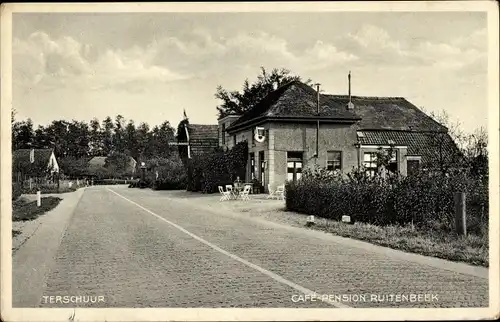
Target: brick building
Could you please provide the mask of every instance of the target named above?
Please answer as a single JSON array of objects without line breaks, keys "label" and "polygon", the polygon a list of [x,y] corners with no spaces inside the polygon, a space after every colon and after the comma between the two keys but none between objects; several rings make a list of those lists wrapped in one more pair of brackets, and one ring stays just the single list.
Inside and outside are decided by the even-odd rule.
[{"label": "brick building", "polygon": [[[297,81],[279,87],[244,115],[229,115],[218,120],[218,146],[230,148],[240,141],[248,141],[249,150],[246,182],[256,177],[265,188],[270,183],[273,187],[286,181],[299,179],[304,168],[315,164],[333,171],[347,172],[362,165],[371,173],[377,172],[376,161],[376,153],[380,147],[385,148],[393,147],[396,152],[389,165],[389,171],[397,171],[404,175],[435,160],[437,154],[446,158],[458,151],[446,128],[428,116],[404,98],[398,97],[368,97],[320,94],[310,86]],[[441,138],[438,146],[432,141],[437,137]],[[211,141],[215,131],[211,131]]]}]

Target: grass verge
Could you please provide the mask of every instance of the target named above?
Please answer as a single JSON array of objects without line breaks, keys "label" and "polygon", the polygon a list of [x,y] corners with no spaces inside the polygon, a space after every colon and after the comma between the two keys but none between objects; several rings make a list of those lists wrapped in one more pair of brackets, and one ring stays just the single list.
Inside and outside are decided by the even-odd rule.
[{"label": "grass verge", "polygon": [[363,223],[348,224],[335,221],[327,221],[329,222],[316,224],[313,228],[344,237],[356,239],[372,243],[378,245],[413,253],[429,256],[481,266],[488,267],[489,263],[488,256],[489,245],[487,236],[480,237],[475,235],[459,236],[446,232],[435,230],[422,230],[408,226],[379,226]]},{"label": "grass verge", "polygon": [[41,200],[41,205],[39,208],[36,201],[27,202],[17,201],[13,202],[12,221],[23,221],[32,220],[55,208],[59,203],[63,199],[56,197],[43,197]]}]

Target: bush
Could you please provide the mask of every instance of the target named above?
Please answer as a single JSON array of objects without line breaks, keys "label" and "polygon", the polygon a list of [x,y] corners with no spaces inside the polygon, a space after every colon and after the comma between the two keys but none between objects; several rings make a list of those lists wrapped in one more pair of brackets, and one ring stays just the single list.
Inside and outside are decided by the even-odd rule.
[{"label": "bush", "polygon": [[[186,171],[182,162],[179,157],[173,156],[167,159],[165,158],[157,158],[146,162],[151,165],[153,171],[151,171],[148,177],[154,190],[173,190],[186,189],[187,181],[187,176]],[[156,178],[156,173],[158,173],[158,178]]]},{"label": "bush", "polygon": [[12,183],[12,200],[16,200],[21,196],[22,192],[21,184],[19,183]]},{"label": "bush", "polygon": [[213,193],[218,192],[218,186],[223,185],[232,184],[237,177],[244,178],[245,176],[248,151],[248,144],[245,140],[234,146],[230,151],[219,151],[201,156],[196,156],[186,161],[187,175],[187,191],[200,191],[204,193]]},{"label": "bush", "polygon": [[445,176],[422,172],[417,175],[404,177],[393,175],[383,178],[379,176],[369,177],[362,169],[354,171],[346,177],[338,175],[333,175],[322,170],[304,170],[303,178],[295,183],[289,181],[286,186],[286,207],[290,210],[318,216],[336,220],[340,220],[343,215],[349,215],[353,220],[378,225],[404,225],[410,223],[423,228],[437,228],[452,231],[454,224],[454,193],[464,191],[467,195],[467,221],[468,231],[482,236],[487,230],[488,196],[487,183],[461,173],[455,173]]}]

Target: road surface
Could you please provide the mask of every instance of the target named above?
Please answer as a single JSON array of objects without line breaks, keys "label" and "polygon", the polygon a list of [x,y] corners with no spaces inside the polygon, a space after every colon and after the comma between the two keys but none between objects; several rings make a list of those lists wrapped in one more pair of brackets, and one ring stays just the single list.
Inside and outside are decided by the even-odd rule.
[{"label": "road surface", "polygon": [[[291,229],[269,224],[221,209],[206,207],[202,198],[177,199],[173,194],[142,189],[131,189],[121,186],[102,186],[85,188],[61,229],[61,237],[54,231],[52,238],[60,240],[55,247],[53,253],[45,256],[44,267],[29,286],[13,281],[13,307],[20,307],[278,307],[282,308],[389,307],[484,307],[488,305],[488,276],[460,272],[451,267],[432,266],[330,240],[319,233],[317,237],[308,230],[299,228]],[[22,261],[32,255],[21,249],[13,257],[13,279],[31,278],[23,275],[32,268]],[[32,236],[32,252],[36,251],[37,236]]]}]

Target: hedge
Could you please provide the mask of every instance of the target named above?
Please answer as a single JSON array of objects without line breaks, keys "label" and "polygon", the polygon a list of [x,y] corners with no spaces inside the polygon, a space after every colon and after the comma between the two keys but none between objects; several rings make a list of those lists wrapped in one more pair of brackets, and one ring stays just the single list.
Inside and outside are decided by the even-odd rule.
[{"label": "hedge", "polygon": [[244,141],[235,145],[231,150],[225,151],[220,150],[212,153],[194,157],[185,161],[187,170],[187,191],[200,191],[204,193],[213,193],[218,192],[218,186],[224,186],[232,183],[239,177],[244,180],[248,155],[248,143]]},{"label": "hedge", "polygon": [[417,175],[407,176],[370,177],[361,170],[357,170],[347,176],[331,175],[321,170],[305,171],[302,178],[296,182],[286,182],[286,207],[290,210],[340,221],[343,215],[351,216],[353,221],[363,222],[378,225],[403,224],[412,223],[419,226],[450,230],[454,228],[454,192],[467,192],[467,225],[470,232],[481,235],[487,231],[488,211],[488,182],[460,173],[456,173],[445,176],[422,172]]}]

